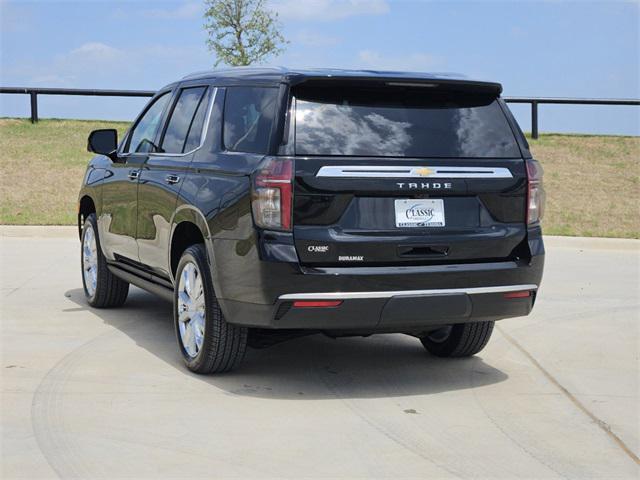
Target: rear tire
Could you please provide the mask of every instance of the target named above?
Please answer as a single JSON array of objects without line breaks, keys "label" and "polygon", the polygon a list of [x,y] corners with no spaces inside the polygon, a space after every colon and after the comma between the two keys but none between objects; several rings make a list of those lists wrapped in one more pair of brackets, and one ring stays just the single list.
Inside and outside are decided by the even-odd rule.
[{"label": "rear tire", "polygon": [[182,255],[176,271],[174,294],[174,321],[178,346],[188,369],[196,373],[202,374],[227,372],[238,366],[244,358],[247,344],[248,329],[227,323],[216,298],[204,244],[197,244],[186,249]]},{"label": "rear tire", "polygon": [[122,306],[128,297],[129,284],[111,273],[108,269],[106,259],[102,253],[95,214],[89,214],[83,226],[81,241],[81,268],[84,292],[88,302],[92,307],[101,308],[109,308]]},{"label": "rear tire", "polygon": [[477,322],[473,323],[457,324],[445,327],[420,338],[423,345],[431,354],[440,357],[464,357],[471,356],[481,351],[487,344],[491,336],[494,326],[493,320],[486,322]]}]

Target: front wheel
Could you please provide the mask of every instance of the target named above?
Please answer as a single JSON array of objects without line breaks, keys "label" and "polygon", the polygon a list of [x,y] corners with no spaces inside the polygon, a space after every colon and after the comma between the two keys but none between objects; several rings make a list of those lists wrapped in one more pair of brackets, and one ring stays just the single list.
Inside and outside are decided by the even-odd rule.
[{"label": "front wheel", "polygon": [[128,283],[112,274],[108,269],[106,260],[101,250],[95,214],[90,214],[86,219],[83,227],[81,239],[81,262],[83,286],[84,292],[88,302],[92,307],[103,308],[119,307],[124,304],[128,295],[129,287]]},{"label": "front wheel", "polygon": [[177,268],[174,295],[174,321],[178,345],[187,368],[193,372],[202,374],[227,372],[239,365],[244,356],[247,343],[247,328],[235,326],[226,322],[215,295],[204,244],[197,244],[186,249],[181,258]]},{"label": "front wheel", "polygon": [[420,338],[423,345],[431,354],[441,357],[464,357],[471,356],[481,351],[487,344],[491,336],[494,326],[493,320],[486,322],[480,322],[450,325],[431,332],[427,335]]}]

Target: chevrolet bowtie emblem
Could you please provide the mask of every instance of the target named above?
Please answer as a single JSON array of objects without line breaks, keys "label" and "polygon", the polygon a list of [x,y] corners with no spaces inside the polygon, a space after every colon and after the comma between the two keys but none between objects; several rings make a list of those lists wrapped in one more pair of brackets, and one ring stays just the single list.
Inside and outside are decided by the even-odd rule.
[{"label": "chevrolet bowtie emblem", "polygon": [[433,172],[434,171],[430,169],[425,167],[421,167],[423,168],[418,168],[414,170],[414,174],[415,173],[420,176],[428,176],[432,174]]}]

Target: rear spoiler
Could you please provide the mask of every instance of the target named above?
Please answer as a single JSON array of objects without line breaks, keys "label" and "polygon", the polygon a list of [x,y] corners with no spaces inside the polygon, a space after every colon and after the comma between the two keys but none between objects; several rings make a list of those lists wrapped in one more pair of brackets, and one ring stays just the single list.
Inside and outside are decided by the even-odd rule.
[{"label": "rear spoiler", "polygon": [[408,75],[388,76],[384,76],[378,75],[369,77],[365,76],[307,76],[293,75],[287,77],[287,82],[291,87],[303,84],[308,84],[311,86],[326,86],[338,83],[349,85],[361,85],[365,84],[378,87],[388,86],[441,89],[463,91],[470,93],[475,93],[491,95],[498,97],[502,92],[502,84],[495,82],[478,81],[474,80],[420,77]]}]

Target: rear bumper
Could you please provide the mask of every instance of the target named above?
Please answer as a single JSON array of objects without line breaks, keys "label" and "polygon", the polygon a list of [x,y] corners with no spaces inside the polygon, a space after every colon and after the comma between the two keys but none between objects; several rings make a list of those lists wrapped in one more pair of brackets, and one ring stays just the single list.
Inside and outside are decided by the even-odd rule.
[{"label": "rear bumper", "polygon": [[[441,325],[493,320],[528,315],[532,309],[537,289],[535,285],[504,286],[504,291],[485,293],[466,293],[460,289],[442,290],[432,295],[419,290],[414,293],[406,291],[397,294],[389,292],[389,296],[368,297],[369,292],[358,292],[364,296],[344,298],[339,306],[324,308],[294,306],[296,296],[283,296],[273,305],[249,304],[245,302],[225,301],[227,316],[233,323],[262,328],[287,329],[304,329],[359,332],[368,333],[399,332],[417,332],[426,331]],[[530,296],[519,298],[505,298],[505,292],[530,290]],[[302,298],[343,298],[342,294],[328,294],[322,295],[307,294]]]},{"label": "rear bumper", "polygon": [[[245,253],[242,260],[232,254],[238,250],[231,241],[220,241],[217,246],[222,262],[218,261],[216,290],[225,317],[230,323],[258,328],[327,330],[369,333],[399,332],[411,333],[429,330],[441,325],[494,320],[527,315],[532,309],[543,272],[544,252],[541,237],[529,245],[534,254],[530,260],[422,266],[384,267],[306,268],[295,262],[271,262],[252,257],[250,252]],[[333,307],[294,307],[295,300],[341,300],[341,305]],[[505,293],[525,290],[532,293],[528,296],[517,298],[506,298]],[[238,269],[239,263],[245,267]],[[225,268],[225,262],[231,263]]]}]

